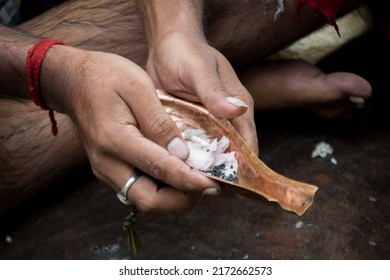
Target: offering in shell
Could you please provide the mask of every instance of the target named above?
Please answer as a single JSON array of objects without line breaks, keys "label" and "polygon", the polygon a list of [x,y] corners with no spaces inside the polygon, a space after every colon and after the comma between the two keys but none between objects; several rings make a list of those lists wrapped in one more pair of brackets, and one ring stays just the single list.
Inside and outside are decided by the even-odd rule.
[{"label": "offering in shell", "polygon": [[183,137],[184,137],[190,150],[190,154],[186,162],[191,167],[204,172],[207,174],[236,183],[238,183],[237,173],[238,165],[237,161],[235,157],[235,152],[226,152],[230,144],[228,137],[222,136],[218,141],[216,137],[212,140],[210,136],[206,134],[205,130],[199,129],[187,128],[183,133]]},{"label": "offering in shell", "polygon": [[[263,197],[270,201],[276,202],[285,210],[294,212],[298,215],[303,215],[307,209],[311,206],[314,200],[314,195],[317,190],[316,186],[293,180],[285,177],[275,172],[268,167],[252,152],[238,133],[228,120],[217,118],[205,108],[199,104],[192,103],[175,97],[164,91],[158,90],[157,94],[162,104],[183,134],[189,145],[190,150],[197,151],[187,159],[187,164],[205,172],[205,175],[221,182],[237,191],[241,194],[254,198]],[[221,157],[208,157],[206,147],[212,147],[216,153],[221,153]],[[230,167],[229,163],[233,165],[232,178],[229,173],[225,173]],[[225,165],[219,164],[220,159]],[[222,169],[224,174],[218,174]]]}]

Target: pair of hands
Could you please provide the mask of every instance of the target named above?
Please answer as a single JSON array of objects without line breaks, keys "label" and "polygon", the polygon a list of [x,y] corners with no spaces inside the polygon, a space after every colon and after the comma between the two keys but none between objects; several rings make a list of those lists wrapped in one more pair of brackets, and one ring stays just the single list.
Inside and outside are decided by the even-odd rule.
[{"label": "pair of hands", "polygon": [[147,67],[148,74],[141,68],[125,58],[112,54],[86,51],[64,46],[55,46],[49,54],[53,57],[60,54],[68,58],[62,64],[51,64],[66,69],[72,69],[63,76],[54,76],[56,69],[46,72],[44,79],[54,81],[44,95],[50,108],[68,114],[72,119],[85,146],[93,171],[97,177],[118,191],[135,172],[135,166],[150,176],[141,176],[134,184],[128,194],[128,198],[142,211],[170,211],[185,210],[194,206],[202,194],[217,194],[221,187],[214,181],[206,177],[200,172],[189,168],[183,161],[188,155],[188,150],[182,139],[180,131],[162,106],[156,95],[156,87],[164,89],[178,97],[203,104],[216,116],[231,119],[233,124],[256,154],[257,152],[257,141],[255,125],[253,119],[253,103],[249,94],[239,81],[232,67],[223,55],[203,41],[187,37],[181,34],[170,34],[150,49]]}]

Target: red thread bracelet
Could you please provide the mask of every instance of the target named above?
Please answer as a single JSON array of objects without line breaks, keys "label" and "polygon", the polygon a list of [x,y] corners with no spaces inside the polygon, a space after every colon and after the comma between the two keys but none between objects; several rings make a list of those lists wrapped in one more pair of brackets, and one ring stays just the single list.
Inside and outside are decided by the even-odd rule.
[{"label": "red thread bracelet", "polygon": [[53,45],[57,44],[64,45],[63,41],[47,39],[43,39],[35,44],[29,49],[26,60],[27,77],[28,85],[28,91],[33,102],[44,110],[49,110],[49,114],[51,125],[52,134],[56,135],[58,131],[57,128],[57,124],[55,119],[53,110],[48,107],[42,97],[40,93],[40,81],[41,67],[45,56],[47,52]]}]

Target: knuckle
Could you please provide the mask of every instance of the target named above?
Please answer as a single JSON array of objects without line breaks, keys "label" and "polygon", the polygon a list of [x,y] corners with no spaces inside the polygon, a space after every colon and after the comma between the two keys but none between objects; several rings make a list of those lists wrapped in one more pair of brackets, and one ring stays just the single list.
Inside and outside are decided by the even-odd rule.
[{"label": "knuckle", "polygon": [[170,167],[168,171],[170,171],[165,174],[166,183],[175,186],[185,193],[194,193],[198,191],[200,191],[194,182],[193,178],[190,173],[191,173],[191,169],[184,163],[180,161],[180,164],[171,164],[169,165]]},{"label": "knuckle", "polygon": [[164,113],[156,113],[158,114],[153,114],[149,121],[148,120],[149,135],[152,139],[157,141],[162,140],[169,136],[174,130],[174,128],[172,120],[169,116]]},{"label": "knuckle", "polygon": [[153,159],[146,163],[146,169],[148,174],[154,178],[165,182],[167,181],[167,167],[162,163],[163,159],[162,158],[158,158],[153,160]]},{"label": "knuckle", "polygon": [[215,102],[217,99],[226,97],[228,92],[226,88],[221,84],[217,84],[213,86],[212,85],[210,93],[211,92],[212,93],[208,96],[209,98],[205,100],[211,102]]},{"label": "knuckle", "polygon": [[103,137],[101,136],[96,139],[96,141],[94,147],[98,153],[103,154],[107,153],[107,152],[111,150],[113,146],[112,140],[108,137]]},{"label": "knuckle", "polygon": [[[177,188],[186,193],[193,193],[199,191],[199,187],[191,180],[191,176],[189,173],[190,169],[184,163],[180,162],[176,162],[176,159],[169,156],[163,158],[163,157],[152,160],[147,163],[146,168],[146,172],[152,177],[161,181],[166,184]],[[175,160],[170,162],[170,159]]]},{"label": "knuckle", "polygon": [[103,164],[101,164],[99,160],[95,160],[98,158],[96,156],[95,158],[91,156],[90,159],[90,163],[91,169],[94,175],[94,176],[103,181],[105,181],[106,177],[104,174],[103,170],[104,170]]},{"label": "knuckle", "polygon": [[180,189],[184,192],[188,194],[192,193],[196,193],[200,191],[201,190],[199,186],[191,179],[193,178],[190,173],[192,169],[182,168],[177,167],[173,169],[172,170],[172,174],[174,174],[174,179],[176,180],[176,184],[180,186]]},{"label": "knuckle", "polygon": [[249,94],[245,94],[243,98],[244,102],[250,107],[248,108],[254,108],[254,100],[252,96],[248,93]]},{"label": "knuckle", "polygon": [[108,180],[107,175],[106,177],[105,172],[107,165],[107,155],[112,151],[113,145],[112,140],[108,137],[99,137],[97,138],[93,138],[97,140],[91,145],[87,145],[86,148],[88,158],[93,174],[99,179],[104,181]]},{"label": "knuckle", "polygon": [[155,203],[153,199],[146,199],[144,200],[139,202],[135,202],[135,203],[137,206],[138,210],[139,210],[144,213],[151,213],[158,212],[159,210]]},{"label": "knuckle", "polygon": [[103,124],[93,129],[91,129],[89,133],[90,133],[87,142],[91,148],[91,150],[95,151],[97,155],[102,154],[104,154],[111,150],[115,146],[113,142],[113,140],[112,133],[111,133],[105,129],[109,125]]},{"label": "knuckle", "polygon": [[225,95],[227,91],[226,87],[221,84],[217,84],[212,87],[212,93],[214,93],[214,95]]}]

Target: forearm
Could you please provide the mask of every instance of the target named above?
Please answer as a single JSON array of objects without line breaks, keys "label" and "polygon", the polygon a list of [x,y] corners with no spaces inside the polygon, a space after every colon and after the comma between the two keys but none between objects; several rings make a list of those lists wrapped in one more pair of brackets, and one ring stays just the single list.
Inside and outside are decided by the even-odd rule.
[{"label": "forearm", "polygon": [[[0,95],[15,98],[31,99],[31,97],[28,91],[28,84],[26,62],[27,56],[29,51],[33,45],[42,39],[42,38],[29,35],[0,25]],[[77,60],[82,52],[75,52],[73,48],[61,46],[53,45],[49,49],[45,54],[41,67],[39,76],[40,80],[39,83],[40,87],[39,92],[40,96],[49,108],[61,112],[65,112],[65,106],[69,98],[63,97],[61,93],[65,90],[66,80],[70,61]]]},{"label": "forearm", "polygon": [[25,63],[28,50],[38,39],[16,31],[10,28],[0,25],[0,94],[12,97],[23,98],[28,98],[27,83]]},{"label": "forearm", "polygon": [[206,4],[204,0],[184,0],[137,0],[140,11],[143,18],[146,36],[150,45],[155,40],[172,32],[181,32],[199,39],[206,40],[203,22],[204,12],[205,6]]}]

